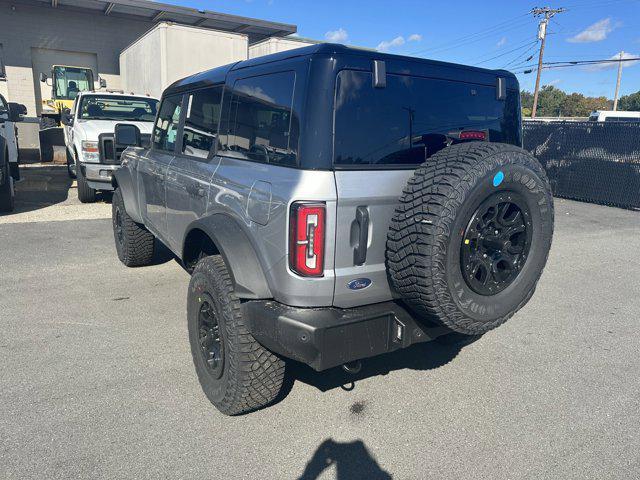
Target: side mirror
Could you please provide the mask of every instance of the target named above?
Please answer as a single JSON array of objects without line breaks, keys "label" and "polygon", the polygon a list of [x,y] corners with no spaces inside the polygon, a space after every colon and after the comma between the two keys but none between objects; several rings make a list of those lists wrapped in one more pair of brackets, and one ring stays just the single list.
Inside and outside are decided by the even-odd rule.
[{"label": "side mirror", "polygon": [[23,121],[23,116],[27,115],[27,109],[25,105],[13,102],[9,102],[9,117],[10,121],[15,122],[19,122]]},{"label": "side mirror", "polygon": [[124,148],[129,147],[141,147],[141,136],[139,128],[135,125],[131,124],[126,124],[116,124],[115,129],[115,146]]},{"label": "side mirror", "polygon": [[73,124],[74,119],[70,109],[69,108],[65,108],[61,113],[61,123],[64,125],[68,126],[72,126]]},{"label": "side mirror", "polygon": [[107,87],[107,83],[105,79],[100,77],[98,79],[99,83],[99,87],[101,88],[105,88]]},{"label": "side mirror", "polygon": [[47,76],[45,73],[41,72],[40,75],[40,82],[45,83],[46,83],[48,77]]}]

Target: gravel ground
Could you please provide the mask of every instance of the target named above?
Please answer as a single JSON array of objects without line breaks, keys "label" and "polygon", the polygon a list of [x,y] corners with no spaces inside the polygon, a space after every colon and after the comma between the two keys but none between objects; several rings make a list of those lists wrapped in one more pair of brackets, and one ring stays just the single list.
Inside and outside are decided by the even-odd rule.
[{"label": "gravel ground", "polygon": [[[556,234],[550,260],[533,300],[511,321],[460,350],[428,343],[366,362],[360,375],[352,378],[337,369],[319,374],[297,364],[289,371],[294,384],[284,399],[270,408],[234,419],[220,415],[201,393],[191,361],[186,329],[185,306],[188,275],[163,251],[153,266],[129,270],[118,262],[113,245],[108,203],[80,206],[61,169],[37,167],[18,188],[18,213],[0,218],[0,466],[1,479],[48,478],[247,478],[273,479],[434,478],[630,479],[640,477],[640,332],[638,328],[640,264],[640,213],[557,199]],[[52,177],[34,188],[38,175]]]}]

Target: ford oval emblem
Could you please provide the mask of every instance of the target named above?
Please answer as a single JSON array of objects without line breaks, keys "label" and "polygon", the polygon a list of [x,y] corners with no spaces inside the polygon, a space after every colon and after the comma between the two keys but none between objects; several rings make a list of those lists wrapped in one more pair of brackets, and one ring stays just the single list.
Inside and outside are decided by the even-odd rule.
[{"label": "ford oval emblem", "polygon": [[351,281],[347,284],[348,288],[352,290],[359,290],[364,289],[368,287],[372,284],[371,280],[367,278],[358,278]]}]

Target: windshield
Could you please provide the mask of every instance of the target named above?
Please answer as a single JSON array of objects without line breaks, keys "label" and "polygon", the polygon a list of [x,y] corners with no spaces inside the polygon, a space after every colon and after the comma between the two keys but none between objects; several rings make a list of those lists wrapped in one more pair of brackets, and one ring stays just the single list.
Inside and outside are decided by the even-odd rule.
[{"label": "windshield", "polygon": [[90,95],[83,97],[78,116],[80,119],[103,120],[128,121],[143,121],[154,122],[157,110],[158,100],[150,98],[146,98],[119,96],[119,97]]},{"label": "windshield", "polygon": [[56,99],[69,100],[73,100],[77,95],[80,92],[93,90],[93,75],[91,70],[87,69],[72,67],[66,67],[56,66],[54,69],[54,90]]}]

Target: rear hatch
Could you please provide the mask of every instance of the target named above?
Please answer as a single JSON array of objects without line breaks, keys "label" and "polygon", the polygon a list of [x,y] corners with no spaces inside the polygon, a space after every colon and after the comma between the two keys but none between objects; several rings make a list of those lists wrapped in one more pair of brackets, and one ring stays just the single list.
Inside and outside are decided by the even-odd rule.
[{"label": "rear hatch", "polygon": [[336,82],[334,127],[334,166],[337,196],[334,305],[343,308],[385,301],[393,298],[385,269],[385,247],[388,227],[403,189],[417,165],[429,160],[432,155],[449,145],[463,141],[489,141],[521,145],[520,103],[517,82],[511,77],[505,82],[505,72],[478,75],[478,83],[403,74],[386,73],[386,86],[375,88],[372,72],[346,69],[339,71]]}]

